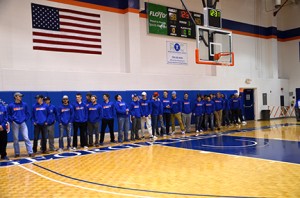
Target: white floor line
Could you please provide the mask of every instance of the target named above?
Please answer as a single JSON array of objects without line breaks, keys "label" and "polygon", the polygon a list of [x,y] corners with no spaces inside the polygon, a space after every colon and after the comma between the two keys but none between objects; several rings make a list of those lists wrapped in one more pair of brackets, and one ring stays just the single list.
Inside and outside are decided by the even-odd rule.
[{"label": "white floor line", "polygon": [[88,190],[102,193],[111,194],[122,196],[134,197],[143,198],[152,198],[148,196],[143,196],[130,194],[118,193],[109,191],[101,190],[85,187],[72,184],[67,183],[65,182],[59,181],[43,175],[30,169],[25,167],[22,165],[18,166],[26,170],[43,178],[51,181],[54,182],[69,186],[79,188],[86,190]]}]

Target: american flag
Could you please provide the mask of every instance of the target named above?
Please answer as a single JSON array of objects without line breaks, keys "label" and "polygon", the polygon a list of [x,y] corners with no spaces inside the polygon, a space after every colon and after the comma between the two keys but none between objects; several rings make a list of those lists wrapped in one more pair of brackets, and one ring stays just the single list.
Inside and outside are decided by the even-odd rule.
[{"label": "american flag", "polygon": [[101,46],[101,29],[100,25],[101,23],[99,14],[90,13],[67,9],[56,8],[32,3],[31,6],[32,15],[33,41],[33,50],[41,50],[61,52],[81,53],[90,54],[95,54],[102,55]]}]

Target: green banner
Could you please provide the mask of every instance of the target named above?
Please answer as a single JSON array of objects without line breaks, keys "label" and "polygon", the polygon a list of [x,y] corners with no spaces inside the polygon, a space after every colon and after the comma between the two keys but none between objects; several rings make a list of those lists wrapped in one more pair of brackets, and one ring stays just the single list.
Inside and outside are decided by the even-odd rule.
[{"label": "green banner", "polygon": [[167,23],[167,7],[150,3],[148,3],[148,21],[149,33],[160,34],[166,35],[168,34]]}]

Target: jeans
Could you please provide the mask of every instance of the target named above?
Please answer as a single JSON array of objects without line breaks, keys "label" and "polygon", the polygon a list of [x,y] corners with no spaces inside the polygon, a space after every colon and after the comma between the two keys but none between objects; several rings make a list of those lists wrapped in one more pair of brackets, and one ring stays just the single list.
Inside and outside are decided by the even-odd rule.
[{"label": "jeans", "polygon": [[119,117],[117,118],[118,120],[118,141],[119,143],[123,142],[123,129],[124,131],[124,141],[128,141],[129,124],[129,117]]},{"label": "jeans", "polygon": [[182,122],[182,120],[181,113],[177,113],[175,114],[171,114],[172,131],[174,132],[175,130],[175,119],[177,119],[180,126],[181,131],[184,131],[184,126]]},{"label": "jeans", "polygon": [[7,132],[6,130],[2,130],[4,131],[0,131],[0,151],[1,159],[4,159],[7,155],[6,149],[7,145],[7,135],[8,137]]},{"label": "jeans", "polygon": [[159,116],[151,116],[152,130],[152,135],[159,135],[158,122]]},{"label": "jeans", "polygon": [[41,146],[42,152],[45,152],[46,150],[46,145],[47,141],[46,134],[46,125],[41,125],[38,124],[34,125],[34,137],[33,148],[33,152],[36,153],[37,151],[37,145],[39,138],[40,132],[42,137],[41,140]]},{"label": "jeans", "polygon": [[73,125],[74,129],[73,140],[73,147],[77,148],[78,144],[78,128],[80,131],[80,146],[82,147],[87,146],[87,122],[74,122]]},{"label": "jeans", "polygon": [[189,133],[191,128],[191,119],[192,113],[187,114],[183,113],[182,114],[182,120],[183,124],[185,127],[187,133]]},{"label": "jeans", "polygon": [[151,121],[151,117],[147,116],[148,117],[142,117],[141,120],[141,127],[142,135],[144,138],[145,128],[145,124],[146,122],[146,126],[148,130],[149,136],[152,136],[152,130]]},{"label": "jeans", "polygon": [[13,142],[14,147],[15,155],[20,155],[19,138],[19,131],[22,134],[25,144],[27,151],[28,154],[32,154],[33,152],[32,148],[32,144],[29,139],[28,134],[28,129],[26,123],[24,122],[20,124],[18,124],[12,121],[11,128],[13,132],[14,144]]},{"label": "jeans", "polygon": [[92,146],[93,144],[93,135],[95,132],[95,145],[98,145],[99,143],[99,122],[94,123],[88,122],[87,126],[88,128],[88,142],[89,146]]},{"label": "jeans", "polygon": [[139,139],[139,132],[138,134],[140,127],[141,129],[141,123],[140,125],[141,121],[141,118],[138,118],[136,117],[132,119],[132,125],[131,136],[131,140],[137,139],[135,140]]},{"label": "jeans", "polygon": [[68,123],[67,125],[61,125],[59,126],[60,130],[59,143],[59,148],[63,149],[64,147],[64,143],[63,139],[64,135],[64,131],[66,131],[67,137],[67,148],[70,148],[71,146],[71,137],[72,123]]},{"label": "jeans", "polygon": [[[212,113],[210,114],[205,114],[205,130],[209,129],[208,128],[208,124],[209,124],[211,129],[213,132],[214,128],[214,114]],[[208,122],[209,120],[209,123]]]},{"label": "jeans", "polygon": [[166,134],[169,135],[170,125],[171,118],[171,114],[169,113],[163,113],[163,122],[165,123],[166,129]]},{"label": "jeans", "polygon": [[51,124],[53,125],[48,125],[46,130],[48,135],[49,145],[49,147],[50,151],[54,151],[55,150],[54,141],[54,135],[55,123]]},{"label": "jeans", "polygon": [[195,122],[196,120],[195,124],[195,128],[197,132],[198,131],[202,130],[202,125],[204,116],[203,115],[199,115],[195,117]]},{"label": "jeans", "polygon": [[107,126],[109,127],[110,135],[111,142],[114,142],[115,141],[114,130],[114,119],[102,119],[101,132],[100,143],[103,143],[104,141],[105,134],[105,130],[107,127]]}]

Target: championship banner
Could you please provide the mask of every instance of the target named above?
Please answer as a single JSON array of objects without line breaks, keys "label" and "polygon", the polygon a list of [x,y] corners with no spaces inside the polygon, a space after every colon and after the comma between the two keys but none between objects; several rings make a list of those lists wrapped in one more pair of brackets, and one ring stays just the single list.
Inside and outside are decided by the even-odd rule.
[{"label": "championship banner", "polygon": [[166,43],[167,59],[167,63],[170,64],[176,64],[180,65],[184,64],[188,64],[187,46],[187,43],[172,42],[168,41]]}]

